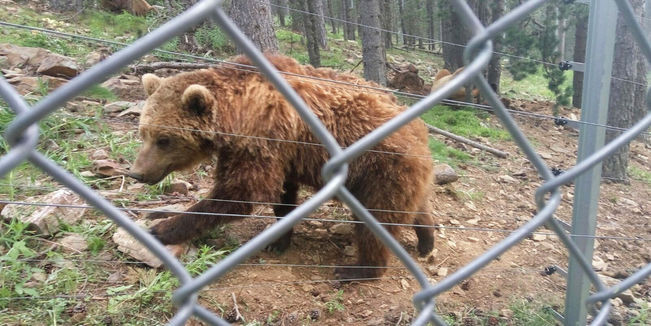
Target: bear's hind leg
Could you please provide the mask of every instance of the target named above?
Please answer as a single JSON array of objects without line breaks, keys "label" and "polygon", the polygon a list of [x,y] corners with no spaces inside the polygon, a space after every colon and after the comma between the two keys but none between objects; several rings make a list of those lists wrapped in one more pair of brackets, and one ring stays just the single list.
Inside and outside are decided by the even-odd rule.
[{"label": "bear's hind leg", "polygon": [[[358,259],[357,266],[348,266],[335,269],[335,274],[338,279],[345,280],[350,280],[372,278],[380,277],[385,272],[389,257],[389,250],[375,234],[364,224],[356,224],[355,234],[357,238],[358,252]],[[395,226],[387,226],[386,228],[394,238],[397,234],[398,228]]]},{"label": "bear's hind leg", "polygon": [[415,225],[423,225],[421,226],[414,226],[413,228],[416,233],[418,241],[417,248],[420,256],[423,257],[429,254],[433,250],[435,238],[434,237],[434,221],[430,213],[431,209],[429,203],[427,203],[421,206],[420,212],[415,213],[415,217],[414,222]]},{"label": "bear's hind leg", "polygon": [[[274,205],[273,207],[274,213],[276,217],[283,217],[290,213],[294,209],[297,202],[297,198],[299,186],[297,184],[286,181],[283,186],[284,192],[280,199],[282,205]],[[291,238],[293,233],[293,229],[291,229],[284,234],[277,240],[268,246],[266,250],[277,252],[284,252],[289,246],[291,242]]]}]

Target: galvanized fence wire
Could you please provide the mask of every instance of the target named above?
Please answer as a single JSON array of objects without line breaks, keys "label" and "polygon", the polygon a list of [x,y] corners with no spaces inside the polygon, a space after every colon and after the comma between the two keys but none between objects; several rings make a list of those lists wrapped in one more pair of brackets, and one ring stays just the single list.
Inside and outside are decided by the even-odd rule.
[{"label": "galvanized fence wire", "polygon": [[[582,254],[572,239],[552,215],[560,203],[560,186],[566,184],[598,163],[621,146],[630,141],[651,125],[651,113],[606,146],[556,178],[530,144],[480,72],[487,65],[492,53],[491,39],[542,5],[547,0],[532,0],[522,4],[489,26],[484,27],[464,1],[456,0],[452,3],[460,18],[475,34],[465,51],[466,69],[447,84],[347,148],[341,148],[320,121],[274,68],[224,13],[219,0],[203,0],[166,24],[88,70],[53,92],[30,108],[4,78],[0,78],[0,94],[17,115],[7,129],[5,138],[12,147],[0,160],[0,177],[24,161],[29,161],[75,192],[126,230],[162,261],[179,280],[180,286],[173,294],[172,301],[180,307],[168,324],[182,325],[193,315],[212,325],[229,325],[225,321],[197,303],[198,292],[272,242],[326,201],[336,196],[395,254],[423,289],[414,296],[414,303],[419,311],[412,324],[423,325],[430,321],[439,326],[445,323],[435,310],[435,297],[475,273],[544,224],[548,225],[577,259],[581,267],[598,291],[586,303],[603,303],[592,323],[596,325],[603,324],[611,308],[610,298],[651,275],[651,264],[647,265],[614,287],[606,288],[592,268],[589,259]],[[92,85],[101,81],[127,64],[207,18],[212,18],[286,98],[294,107],[313,133],[326,148],[331,158],[323,167],[322,174],[326,183],[318,192],[283,218],[197,277],[193,279],[179,261],[175,258],[152,236],[141,229],[119,209],[35,149],[39,137],[37,122]],[[546,181],[536,192],[536,201],[539,211],[531,220],[475,260],[435,285],[431,283],[413,259],[356,198],[343,186],[347,176],[347,164],[437,103],[471,80],[476,84],[521,149]],[[651,47],[645,38],[629,4],[623,0],[617,0],[617,5],[626,17],[647,58],[651,61]],[[651,92],[647,98],[651,104]]]},{"label": "galvanized fence wire", "polygon": [[[382,87],[356,84],[344,81],[317,77],[281,71],[282,75],[304,78],[312,80],[316,83],[321,82],[331,84],[338,84],[342,86],[330,86],[333,87],[348,87],[363,88],[368,90],[368,92],[385,93],[392,93],[398,96],[419,100],[425,98],[425,95],[418,94]],[[564,117],[512,109],[507,110],[513,115],[536,119],[548,119],[562,125],[587,125],[604,128],[613,132],[625,132],[627,128],[612,126],[598,123],[576,120],[571,120]],[[225,68],[244,71],[249,71],[256,66],[232,62],[225,60],[215,58],[171,51],[158,49],[154,49],[153,52],[169,55],[177,59],[185,60],[189,62],[203,61],[218,64],[222,64]],[[0,26],[4,26],[21,29],[27,29],[65,38],[74,38],[96,43],[101,43],[124,47],[128,46],[128,44],[114,41],[96,38],[83,35],[67,33],[38,27],[16,24],[0,21]],[[485,104],[448,99],[443,99],[440,103],[456,106],[463,106],[489,112],[493,112],[493,107]],[[634,81],[624,79],[612,76],[612,79],[620,80],[626,82],[641,85],[643,85]],[[642,134],[649,135],[651,132],[643,132]],[[213,132],[211,131],[203,131],[197,130],[201,132]],[[137,70],[138,66],[132,67]],[[359,24],[354,22],[349,22],[353,24]],[[552,63],[547,63],[551,65],[557,65]]]}]

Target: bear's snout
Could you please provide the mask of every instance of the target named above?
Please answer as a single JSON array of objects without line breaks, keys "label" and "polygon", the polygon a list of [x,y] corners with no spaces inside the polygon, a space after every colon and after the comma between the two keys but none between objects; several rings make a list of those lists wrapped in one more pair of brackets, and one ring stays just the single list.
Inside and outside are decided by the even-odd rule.
[{"label": "bear's snout", "polygon": [[130,171],[126,173],[129,177],[133,178],[138,181],[141,182],[143,181],[143,177],[144,177],[142,173],[138,173],[131,171]]}]

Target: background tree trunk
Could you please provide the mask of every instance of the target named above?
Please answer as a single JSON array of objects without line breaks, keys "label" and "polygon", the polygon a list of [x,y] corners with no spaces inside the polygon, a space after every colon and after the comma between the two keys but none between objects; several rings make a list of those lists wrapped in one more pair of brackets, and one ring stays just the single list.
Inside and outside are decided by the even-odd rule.
[{"label": "background tree trunk", "polygon": [[427,31],[428,45],[428,49],[432,51],[434,50],[434,44],[433,39],[435,39],[435,18],[434,14],[435,0],[426,0],[427,25]]},{"label": "background tree trunk", "polygon": [[[372,80],[382,85],[386,85],[386,58],[385,51],[383,47],[383,41],[381,32],[377,29],[362,27],[361,37],[363,50],[364,76],[367,80]],[[360,16],[362,25],[365,26],[380,28],[380,0],[360,0],[359,7]]]},{"label": "background tree trunk", "polygon": [[303,17],[304,33],[306,40],[306,47],[307,47],[310,64],[315,67],[319,67],[321,65],[320,60],[320,48],[319,41],[320,29],[325,27],[320,25],[320,21],[319,17],[313,14],[317,9],[315,4],[321,0],[302,0],[305,8],[302,9],[310,13],[304,13]]},{"label": "background tree trunk", "polygon": [[[487,75],[487,80],[495,92],[499,93],[501,74],[501,56],[496,52],[501,52],[502,48],[503,38],[502,33],[493,39],[494,52],[488,66]],[[504,14],[504,0],[495,0],[489,4],[490,8],[490,23],[494,22]]]},{"label": "background tree trunk", "polygon": [[331,31],[334,35],[338,33],[337,27],[337,23],[334,18],[335,18],[335,12],[333,6],[333,0],[323,0],[327,2],[326,3],[327,13],[330,18],[329,21],[331,25]]},{"label": "background tree trunk", "polygon": [[[613,64],[613,77],[640,82],[644,85],[638,87],[630,82],[618,79],[611,79],[611,89],[607,124],[614,127],[628,128],[634,124],[635,118],[643,115],[646,110],[644,103],[644,93],[636,94],[646,89],[646,68],[638,63],[643,58],[633,36],[620,13],[618,17],[617,25],[615,50]],[[627,179],[629,148],[628,144],[621,147],[613,154],[604,160],[602,169],[603,177],[614,178],[616,182]],[[644,0],[630,0],[631,4],[636,13],[643,15]],[[621,132],[606,129],[606,143],[619,136]]]},{"label": "background tree trunk", "polygon": [[[588,10],[576,10],[575,32],[575,36],[573,62],[585,62],[585,57],[587,36]],[[575,107],[580,108],[582,102],[583,72],[574,71],[573,78],[573,90],[572,105]]]},{"label": "background tree trunk", "polygon": [[277,40],[275,35],[271,13],[271,8],[269,0],[249,0],[245,1],[233,1],[230,10],[230,16],[238,27],[243,31],[245,35],[251,39],[259,50],[273,53],[278,52],[279,48]]},{"label": "background tree trunk", "polygon": [[286,18],[288,15],[288,0],[275,0],[274,3],[278,6],[271,9],[277,14],[279,21],[280,26],[285,27],[286,25]]},{"label": "background tree trunk", "polygon": [[342,0],[342,5],[343,19],[345,22],[343,27],[344,29],[344,40],[355,40],[355,26],[347,22],[355,21],[353,12],[354,6],[354,0]]},{"label": "background tree trunk", "polygon": [[49,4],[51,9],[55,11],[80,11],[82,8],[82,0],[49,0]]},{"label": "background tree trunk", "polygon": [[318,16],[313,16],[317,19],[315,20],[319,46],[324,49],[328,49],[327,34],[324,13],[324,0],[310,0],[310,5],[307,7],[310,8],[310,12],[314,13]]},{"label": "background tree trunk", "polygon": [[463,66],[463,55],[465,40],[465,29],[461,26],[460,21],[448,1],[439,1],[442,23],[442,34],[444,43],[442,45],[442,51],[444,62],[444,68],[453,72],[458,68]]},{"label": "background tree trunk", "polygon": [[[393,29],[393,16],[392,12],[393,12],[392,0],[382,0],[381,14],[382,26],[383,30],[392,31]],[[393,33],[387,32],[382,32],[384,43],[385,49],[393,47],[392,38]]]}]

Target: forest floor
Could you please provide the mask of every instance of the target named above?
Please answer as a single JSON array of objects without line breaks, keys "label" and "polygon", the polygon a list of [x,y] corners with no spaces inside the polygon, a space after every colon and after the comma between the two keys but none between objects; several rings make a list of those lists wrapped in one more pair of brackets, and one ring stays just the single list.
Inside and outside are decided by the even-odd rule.
[{"label": "forest floor", "polygon": [[[99,212],[87,209],[76,224],[62,225],[56,234],[47,237],[29,232],[24,224],[5,220],[0,227],[0,325],[94,324],[103,325],[156,325],[165,323],[175,311],[169,297],[178,284],[167,270],[152,268],[124,254],[113,240],[117,227]],[[199,302],[229,321],[247,325],[408,325],[415,313],[412,299],[420,286],[394,256],[385,274],[378,280],[344,283],[335,280],[332,266],[353,263],[355,246],[349,225],[335,221],[351,217],[347,208],[332,200],[309,216],[315,219],[297,224],[290,248],[284,253],[259,252],[200,293]],[[450,185],[433,185],[431,197],[432,213],[437,224],[435,250],[426,258],[417,257],[413,229],[405,227],[399,240],[433,282],[440,281],[485,252],[535,215],[534,193],[543,181],[492,114],[470,108],[436,107],[422,117],[428,122],[511,154],[502,159],[438,135],[432,135],[431,145],[435,161],[451,165],[461,177]],[[156,209],[173,203],[187,208],[210,189],[213,164],[205,163],[192,172],[174,174],[160,185],[149,187],[121,177],[97,177],[96,165],[98,153],[105,153],[115,169],[130,167],[138,147],[137,114],[119,115],[121,111],[109,111],[111,102],[144,100],[137,76],[125,70],[118,79],[129,81],[123,92],[107,92],[101,86],[70,102],[43,122],[40,150],[119,206],[131,209]],[[555,325],[550,308],[563,312],[566,281],[561,272],[545,273],[546,268],[556,266],[567,271],[568,251],[551,231],[543,227],[468,279],[437,298],[437,309],[451,325]],[[634,140],[630,150],[629,184],[602,180],[593,263],[599,274],[610,280],[620,280],[651,261],[651,170],[649,145]],[[553,115],[553,104],[538,85],[519,86],[509,82],[504,85],[507,107],[522,113],[513,116],[548,166],[566,171],[576,163],[578,131],[568,126],[556,126],[553,119],[536,117],[529,114]],[[246,218],[224,226],[193,242],[180,259],[195,276],[274,223],[272,208],[260,204],[253,214],[270,218]],[[61,187],[45,174],[25,163],[0,181],[0,201],[37,202]],[[648,325],[651,280],[647,279],[619,301],[611,320],[612,324]],[[98,51],[39,34],[6,29],[0,32],[0,42],[36,46],[79,58]],[[5,0],[7,12],[0,20],[9,20],[13,14],[22,23],[95,34],[94,26],[73,27],[51,14]],[[395,63],[415,63],[424,79],[431,79],[440,66],[440,59],[428,60],[431,55],[395,50],[389,55]],[[348,71],[354,67],[358,55],[348,41],[334,40],[329,54],[338,69]],[[570,223],[574,193],[572,185],[562,187],[563,199],[555,217]],[[291,32],[282,29],[277,33],[285,50],[298,51]],[[154,23],[149,19],[97,15],[149,27]],[[47,84],[25,95],[31,104],[48,93]],[[2,132],[13,116],[1,101],[0,117]],[[580,116],[578,108],[560,108],[559,116]],[[301,189],[300,201],[310,197],[310,189]],[[76,236],[82,239],[81,247],[67,240]],[[141,220],[145,214],[131,211],[132,218]],[[173,188],[179,179],[188,187]],[[243,318],[236,321],[235,306]]]}]

